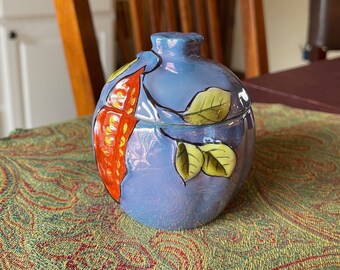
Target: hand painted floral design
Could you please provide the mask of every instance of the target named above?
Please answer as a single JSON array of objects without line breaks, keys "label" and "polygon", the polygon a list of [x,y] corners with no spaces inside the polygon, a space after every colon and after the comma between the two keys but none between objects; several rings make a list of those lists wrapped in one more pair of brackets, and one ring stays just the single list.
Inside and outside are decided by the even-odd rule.
[{"label": "hand painted floral design", "polygon": [[221,121],[225,119],[228,114],[230,107],[231,97],[230,92],[224,90],[216,87],[210,87],[208,89],[198,93],[193,99],[187,108],[187,109],[182,115],[183,119],[187,122],[194,125],[203,125],[216,123]]},{"label": "hand painted floral design", "polygon": [[[141,79],[144,69],[143,67],[136,72],[125,77],[119,80],[111,90],[106,101],[106,105],[98,112],[94,128],[94,132],[95,136],[94,145],[99,172],[108,190],[114,199],[118,202],[120,201],[120,186],[125,176],[127,170],[125,162],[125,154],[127,142],[138,120],[134,116],[140,90]],[[205,145],[197,145],[189,142],[177,141],[177,148],[175,162],[175,166],[177,171],[183,180],[185,182],[193,178],[202,171],[209,176],[230,177],[236,165],[236,155],[230,147],[221,143],[212,143]],[[230,108],[231,98],[230,92],[216,87],[210,87],[196,94],[183,112],[177,114],[185,121],[192,125],[205,125],[217,123],[223,121],[227,116]],[[123,67],[112,75],[108,81],[114,80],[131,66],[132,62]]]},{"label": "hand painted floral design", "polygon": [[[206,174],[211,176],[230,177],[236,165],[236,154],[230,147],[222,143],[211,143],[199,146],[185,142],[178,142],[176,156],[176,168],[184,182],[185,182],[195,177],[201,170]],[[224,90],[216,87],[211,87],[199,93],[192,99],[186,110],[182,115],[183,119],[193,125],[202,125],[213,124],[224,120],[228,115],[230,107],[230,92]]]},{"label": "hand painted floral design", "polygon": [[[102,108],[97,115],[94,127],[94,147],[99,173],[104,182],[106,187],[113,198],[119,203],[121,193],[120,189],[120,185],[124,178],[126,173],[125,154],[127,142],[138,120],[134,117],[134,112],[136,108],[139,93],[140,77],[145,68],[141,68],[136,72],[120,80],[112,89],[106,101],[106,105]],[[116,72],[115,78],[122,72]]]}]

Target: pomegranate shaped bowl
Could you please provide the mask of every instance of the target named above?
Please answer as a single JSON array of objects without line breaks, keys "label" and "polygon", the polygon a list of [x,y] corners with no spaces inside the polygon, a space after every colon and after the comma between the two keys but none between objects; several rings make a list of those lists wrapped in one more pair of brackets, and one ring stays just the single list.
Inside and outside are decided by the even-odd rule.
[{"label": "pomegranate shaped bowl", "polygon": [[254,120],[249,97],[244,87],[231,71],[219,64],[200,57],[200,48],[203,37],[195,33],[164,32],[151,35],[152,49],[138,54],[136,60],[122,67],[112,74],[104,86],[94,114],[93,123],[93,144],[96,161],[100,176],[112,198],[116,201],[127,215],[146,225],[160,229],[175,230],[194,228],[210,222],[218,216],[237,193],[250,171],[254,150],[255,133]]}]

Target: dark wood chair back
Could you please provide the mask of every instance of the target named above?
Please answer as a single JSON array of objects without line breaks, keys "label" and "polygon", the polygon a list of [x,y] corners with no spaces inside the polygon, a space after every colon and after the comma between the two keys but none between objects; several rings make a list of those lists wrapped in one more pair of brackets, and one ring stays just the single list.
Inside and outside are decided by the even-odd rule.
[{"label": "dark wood chair back", "polygon": [[313,61],[325,59],[328,51],[333,50],[340,50],[340,0],[310,0],[309,5],[308,39],[307,44],[305,48],[305,58],[308,60]]},{"label": "dark wood chair back", "polygon": [[100,94],[102,88],[105,82],[99,55],[98,47],[88,1],[86,0],[54,0],[56,13],[65,53],[70,79],[77,110],[78,116],[92,114]]},{"label": "dark wood chair back", "polygon": [[[207,40],[202,48],[202,54],[228,66],[228,60],[226,56],[231,50],[231,43],[226,47],[223,42],[232,36],[231,28],[224,25],[228,20],[228,16],[233,16],[234,8],[234,2],[211,0],[127,0],[129,5],[128,11],[131,22],[132,33],[135,52],[150,49],[149,39],[150,33],[162,31],[176,31],[189,32],[196,31],[202,34]],[[101,89],[105,82],[101,65],[88,0],[54,0],[56,12],[63,43],[78,115],[92,114]],[[246,69],[245,74],[247,78],[257,76],[268,72],[267,54],[262,0],[241,0],[241,13],[243,28],[243,37],[245,48]],[[116,28],[120,29],[120,23],[118,19]]]}]

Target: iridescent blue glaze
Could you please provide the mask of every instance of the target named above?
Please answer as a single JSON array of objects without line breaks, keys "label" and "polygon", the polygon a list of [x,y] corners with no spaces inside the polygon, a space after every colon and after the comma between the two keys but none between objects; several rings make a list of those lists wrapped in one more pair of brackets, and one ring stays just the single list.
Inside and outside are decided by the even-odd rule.
[{"label": "iridescent blue glaze", "polygon": [[[146,225],[161,229],[172,230],[186,229],[201,226],[215,219],[237,193],[250,171],[254,151],[255,129],[250,100],[243,85],[230,70],[212,61],[200,57],[199,53],[203,37],[195,33],[158,33],[151,36],[153,46],[151,51],[140,53],[137,58],[125,71],[109,80],[104,87],[94,115],[93,128],[94,146],[98,167],[104,182],[110,193],[128,215]],[[121,156],[126,167],[123,176],[116,170],[120,178],[116,180],[112,175],[110,169],[111,163],[101,156],[101,152],[110,153],[115,169],[121,168]],[[126,86],[127,99],[123,99],[116,88],[126,80],[132,78],[133,74],[140,74],[137,79],[131,80],[131,85]],[[132,111],[130,104],[135,104],[129,93],[135,93],[133,89],[139,89],[138,98]],[[131,132],[121,120],[113,121],[120,118],[119,110],[123,115],[121,119],[132,125]],[[118,146],[123,146],[124,155]],[[132,87],[135,80],[138,85]]]}]

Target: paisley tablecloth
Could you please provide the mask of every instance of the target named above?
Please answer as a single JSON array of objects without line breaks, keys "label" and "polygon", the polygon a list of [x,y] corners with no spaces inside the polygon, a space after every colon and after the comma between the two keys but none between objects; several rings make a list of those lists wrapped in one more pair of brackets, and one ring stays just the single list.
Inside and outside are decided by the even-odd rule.
[{"label": "paisley tablecloth", "polygon": [[254,104],[257,127],[257,141],[253,170],[239,194],[218,219],[207,225],[196,229],[184,231],[161,231],[141,225],[124,214],[110,197],[98,176],[91,148],[91,118],[86,117],[60,124],[29,130],[16,130],[9,137],[0,139],[0,269],[340,269],[340,115],[296,109],[280,105]]}]

